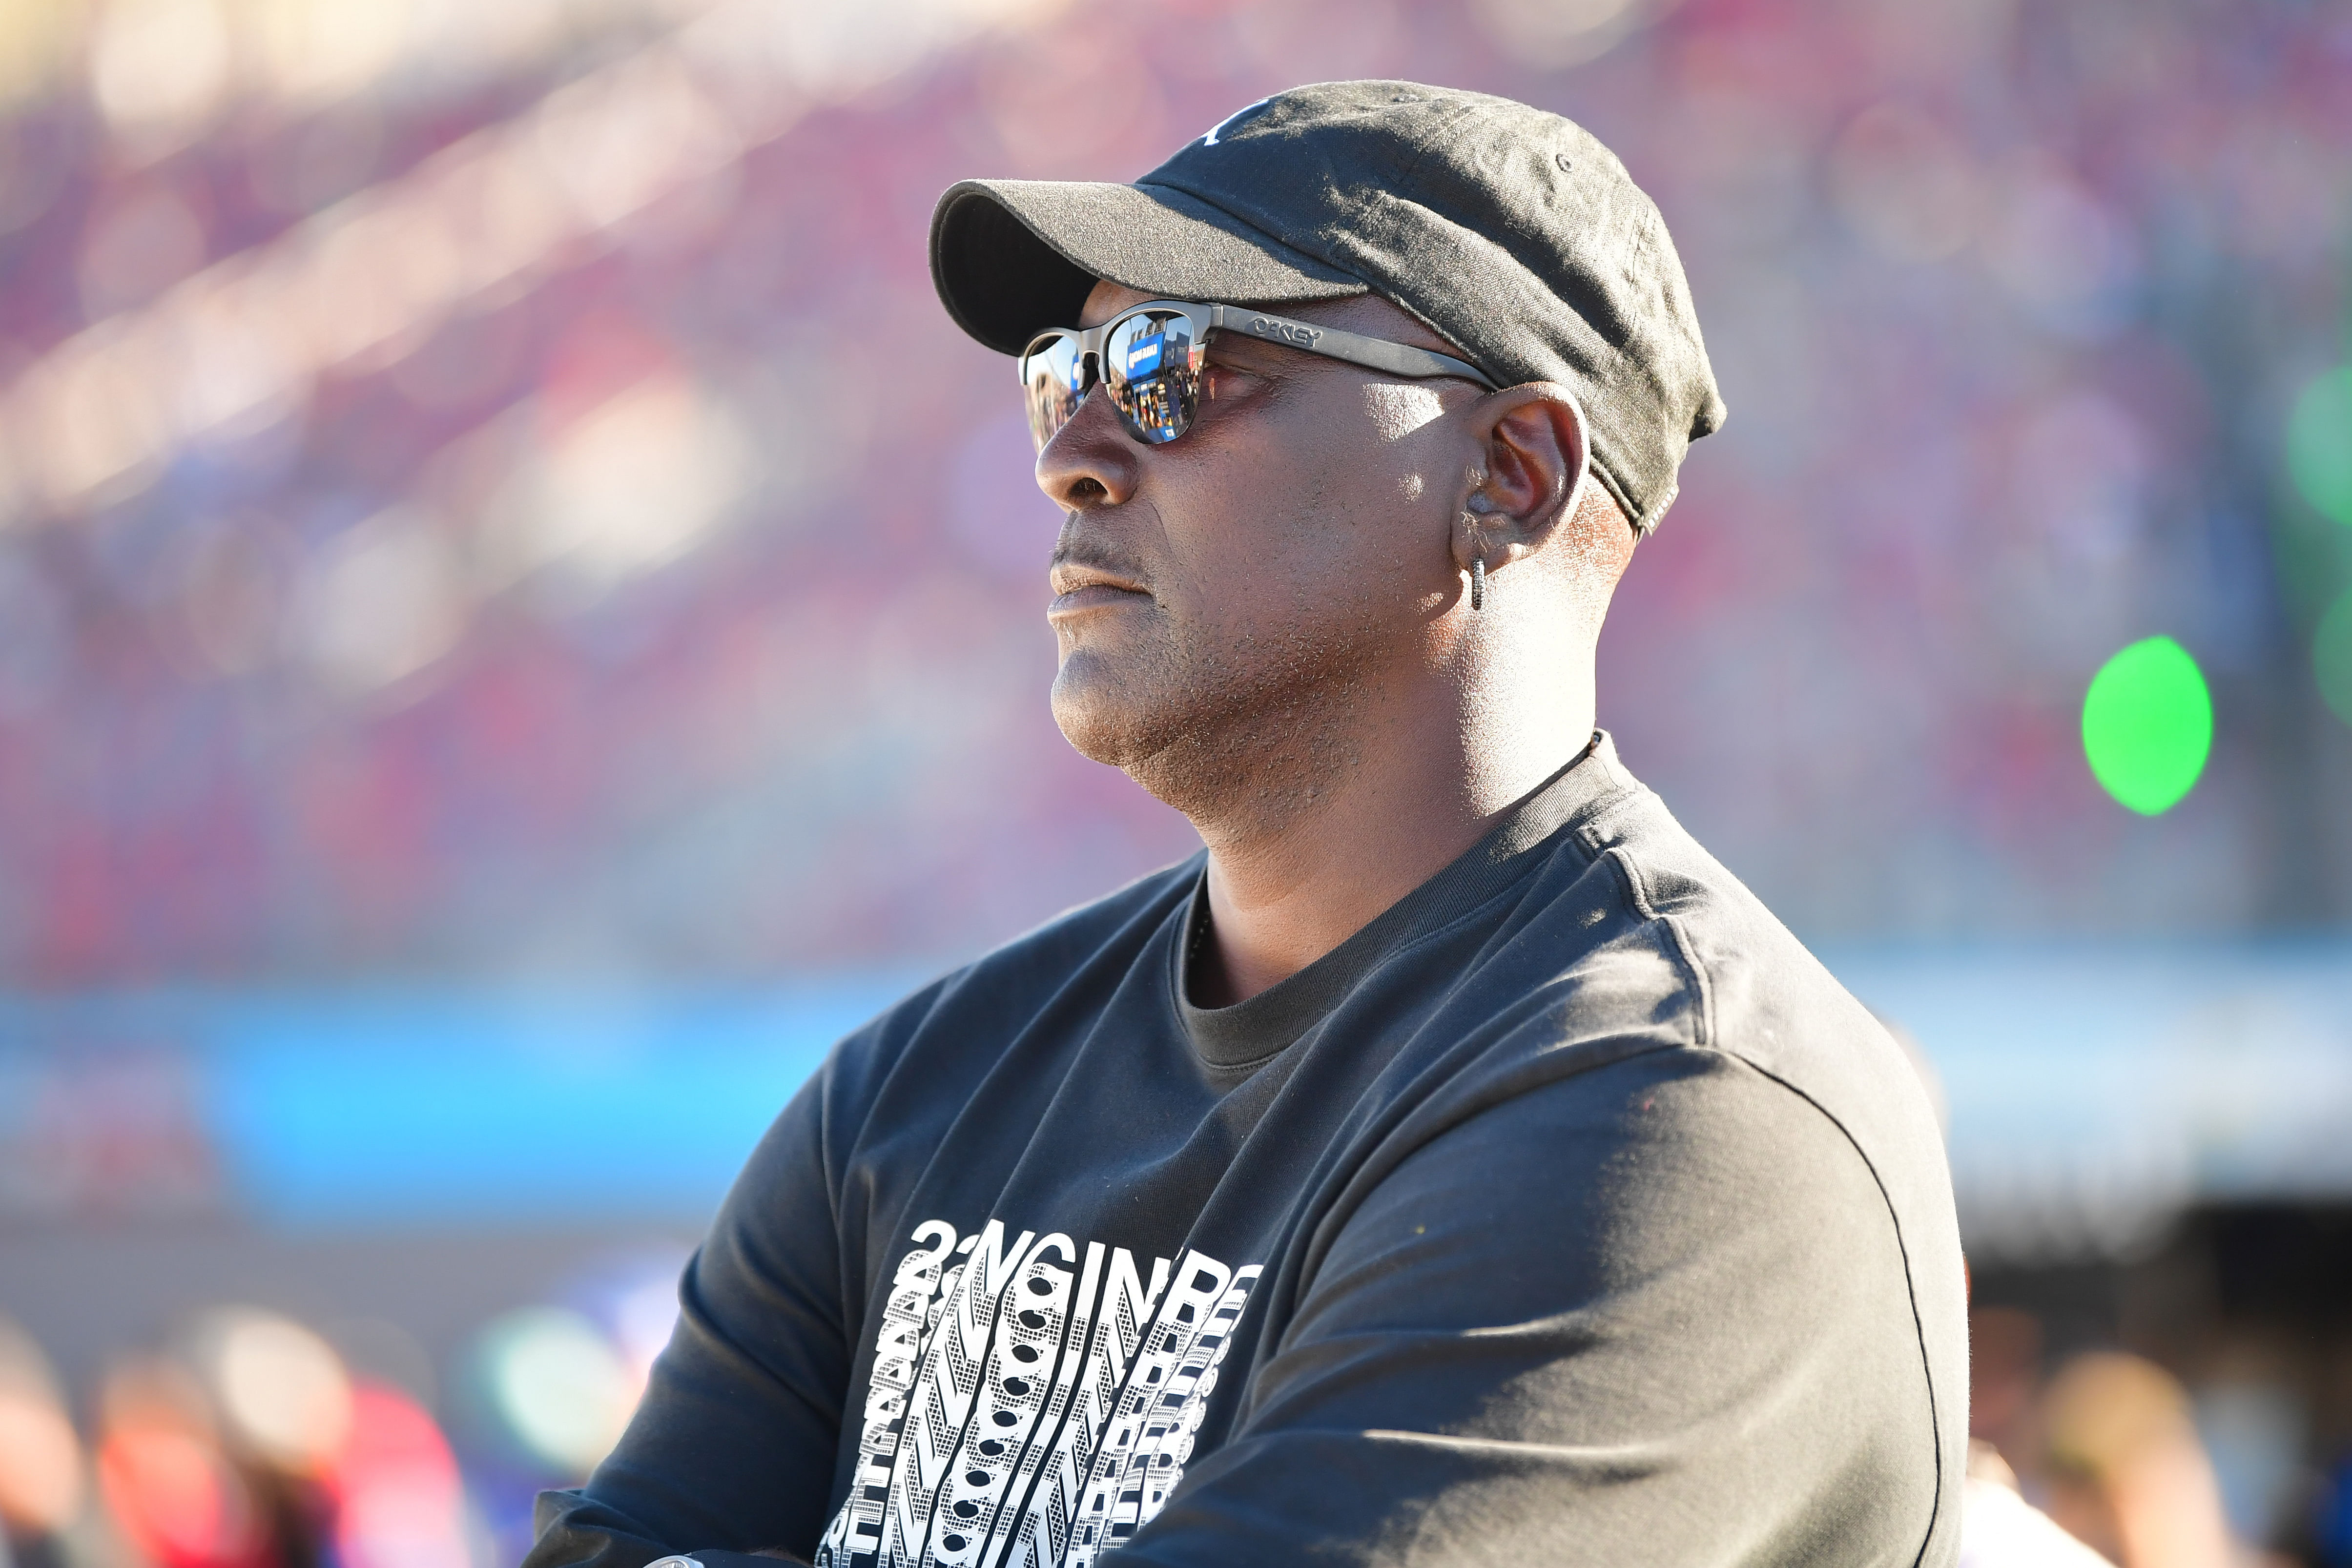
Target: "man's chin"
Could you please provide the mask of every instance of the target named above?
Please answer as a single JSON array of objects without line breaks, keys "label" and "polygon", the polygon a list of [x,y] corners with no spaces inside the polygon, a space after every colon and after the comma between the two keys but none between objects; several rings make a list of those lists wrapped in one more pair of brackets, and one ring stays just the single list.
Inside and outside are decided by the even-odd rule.
[{"label": "man's chin", "polygon": [[1131,769],[1153,750],[1147,741],[1150,705],[1097,657],[1080,651],[1066,658],[1052,686],[1051,705],[1055,723],[1073,748],[1090,760],[1121,769]]},{"label": "man's chin", "polygon": [[1052,709],[1057,725],[1073,748],[1090,760],[1120,769],[1148,793],[1192,820],[1197,828],[1244,801],[1268,798],[1270,781],[1327,775],[1330,770],[1307,762],[1311,747],[1302,750],[1295,706],[1285,700],[1271,709],[1249,702],[1246,695],[1151,678],[1166,672],[1155,660],[1113,661],[1097,653],[1075,652],[1066,658],[1052,688]]}]

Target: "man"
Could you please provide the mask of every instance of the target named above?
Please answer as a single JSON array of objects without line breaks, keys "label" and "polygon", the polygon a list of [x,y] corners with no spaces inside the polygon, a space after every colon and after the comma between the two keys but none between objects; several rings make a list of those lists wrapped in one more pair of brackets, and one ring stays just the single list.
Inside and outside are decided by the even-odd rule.
[{"label": "man", "polygon": [[756,1152],[681,1284],[682,1320],[628,1434],[582,1490],[546,1496],[531,1568],[761,1551],[826,1564],[1951,1563],[1965,1449],[1965,1334],[1957,1234],[1934,1115],[1900,1049],[1626,772],[1593,725],[1593,646],[1618,574],[1671,500],[1684,447],[1723,417],[1675,255],[1654,210],[1604,147],[1569,121],[1505,100],[1398,81],[1297,89],[1229,118],[1135,186],[967,181],[942,197],[931,240],[940,294],[964,331],[1016,358],[1040,447],[1037,480],[1068,514],[1052,563],[1055,717],[1070,741],[1188,815],[1208,847],[924,989],[841,1044]]}]

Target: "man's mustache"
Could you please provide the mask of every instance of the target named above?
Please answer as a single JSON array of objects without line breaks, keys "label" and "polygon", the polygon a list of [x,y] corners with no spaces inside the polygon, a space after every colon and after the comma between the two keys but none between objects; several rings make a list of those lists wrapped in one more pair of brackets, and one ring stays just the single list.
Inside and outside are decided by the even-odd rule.
[{"label": "man's mustache", "polygon": [[1049,571],[1066,567],[1095,572],[1143,585],[1149,579],[1143,564],[1133,556],[1093,538],[1067,535],[1056,544],[1049,563]]}]

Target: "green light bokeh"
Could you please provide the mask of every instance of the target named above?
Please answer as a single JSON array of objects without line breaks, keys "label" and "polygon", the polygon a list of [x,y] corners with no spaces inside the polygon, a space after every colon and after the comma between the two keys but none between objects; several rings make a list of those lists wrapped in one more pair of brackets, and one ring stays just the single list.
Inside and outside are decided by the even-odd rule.
[{"label": "green light bokeh", "polygon": [[2319,692],[2329,710],[2347,724],[2352,724],[2352,591],[2347,591],[2336,599],[2317,625],[2313,637],[2312,655]]},{"label": "green light bokeh", "polygon": [[2298,396],[2288,422],[2286,451],[2289,472],[2299,493],[2318,511],[2340,523],[2352,527],[2352,366],[2339,366],[2315,378]]},{"label": "green light bokeh", "polygon": [[2084,700],[2082,728],[2085,756],[2095,778],[2117,802],[2141,816],[2161,815],[2188,795],[2199,778],[2210,752],[2214,713],[2208,686],[2192,656],[2173,638],[2158,636],[2128,645],[2110,658],[2092,679]]}]

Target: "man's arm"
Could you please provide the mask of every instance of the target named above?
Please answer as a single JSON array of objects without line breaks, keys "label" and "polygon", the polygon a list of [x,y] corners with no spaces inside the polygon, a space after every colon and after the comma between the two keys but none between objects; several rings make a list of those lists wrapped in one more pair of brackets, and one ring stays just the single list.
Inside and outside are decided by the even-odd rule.
[{"label": "man's arm", "polygon": [[[1667,1049],[1532,1088],[1462,1121],[1404,1159],[1347,1216],[1305,1286],[1297,1315],[1253,1388],[1233,1440],[1193,1466],[1161,1513],[1131,1539],[1121,1563],[1217,1565],[1313,1562],[1465,1565],[1921,1563],[1938,1495],[1937,1437],[1901,1247],[1875,1178],[1840,1130],[1807,1100],[1731,1057]],[[1947,1560],[1954,1532],[1939,1530],[1929,1563]]]},{"label": "man's arm", "polygon": [[694,1552],[711,1568],[761,1568],[722,1562],[727,1553],[777,1547],[805,1554],[819,1538],[833,1477],[849,1362],[841,1301],[845,1267],[824,1159],[823,1121],[828,1070],[803,1087],[754,1151],[682,1279],[677,1330],[656,1363],[640,1408],[614,1451],[579,1491],[541,1494],[538,1539],[523,1568],[636,1568],[667,1553]]}]

